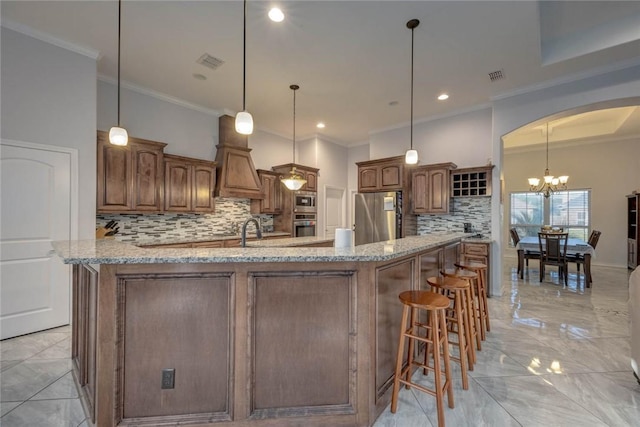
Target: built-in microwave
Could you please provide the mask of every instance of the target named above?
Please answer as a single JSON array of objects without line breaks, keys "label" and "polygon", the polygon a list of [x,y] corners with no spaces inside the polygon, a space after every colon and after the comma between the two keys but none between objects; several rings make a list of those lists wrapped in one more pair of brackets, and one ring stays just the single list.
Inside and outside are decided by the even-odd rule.
[{"label": "built-in microwave", "polygon": [[294,212],[316,212],[316,193],[311,192],[298,191],[294,193]]}]

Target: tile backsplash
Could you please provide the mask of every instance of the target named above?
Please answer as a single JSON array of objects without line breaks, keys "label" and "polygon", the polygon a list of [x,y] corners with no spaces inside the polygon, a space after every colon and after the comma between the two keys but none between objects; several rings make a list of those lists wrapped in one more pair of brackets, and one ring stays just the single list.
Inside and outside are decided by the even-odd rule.
[{"label": "tile backsplash", "polygon": [[251,215],[250,210],[250,199],[215,198],[215,213],[211,214],[177,213],[131,214],[98,214],[96,218],[96,227],[104,226],[111,220],[116,221],[120,231],[114,236],[118,241],[133,242],[159,238],[173,237],[181,239],[192,237],[200,238],[208,236],[231,233],[235,223],[239,228],[247,218],[254,217],[259,218],[264,229],[273,226],[273,217],[269,215]]},{"label": "tile backsplash", "polygon": [[446,215],[419,215],[417,219],[418,235],[422,235],[434,232],[452,231],[459,232],[463,231],[465,222],[471,223],[473,232],[480,233],[485,237],[490,237],[491,233],[491,197],[454,197],[451,202],[450,209],[450,213]]}]

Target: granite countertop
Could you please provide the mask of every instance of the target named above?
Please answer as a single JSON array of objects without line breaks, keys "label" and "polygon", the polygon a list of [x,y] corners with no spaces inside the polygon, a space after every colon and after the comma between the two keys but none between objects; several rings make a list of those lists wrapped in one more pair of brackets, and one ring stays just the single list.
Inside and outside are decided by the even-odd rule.
[{"label": "granite countertop", "polygon": [[[232,240],[236,240],[241,239],[241,235],[228,233],[229,234],[216,234],[192,236],[172,236],[169,234],[165,236],[156,238],[150,238],[132,241],[123,241],[121,242],[137,246],[147,246],[169,244],[191,243],[217,241]],[[285,236],[289,237],[292,234],[285,232],[266,232],[262,234],[264,238]],[[247,238],[256,238],[256,232],[247,233]]]},{"label": "granite countertop", "polygon": [[463,244],[464,243],[476,243],[491,244],[493,241],[488,237],[466,237],[462,239]]},{"label": "granite countertop", "polygon": [[213,263],[236,262],[339,262],[362,261],[384,261],[460,240],[469,235],[464,233],[441,233],[422,236],[413,236],[400,239],[357,246],[351,248],[315,247],[304,247],[216,248],[141,248],[125,243],[112,240],[53,241],[53,253],[61,257],[66,264],[138,264],[161,263]]},{"label": "granite countertop", "polygon": [[264,240],[254,240],[246,242],[246,247],[255,248],[263,248],[292,247],[324,243],[333,242],[334,238],[326,238],[313,236],[311,237],[283,238]]}]

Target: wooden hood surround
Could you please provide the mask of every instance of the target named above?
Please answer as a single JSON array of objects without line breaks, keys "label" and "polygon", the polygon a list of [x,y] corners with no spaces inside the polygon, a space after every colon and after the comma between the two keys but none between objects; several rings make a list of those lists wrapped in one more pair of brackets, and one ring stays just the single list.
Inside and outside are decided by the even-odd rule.
[{"label": "wooden hood surround", "polygon": [[215,197],[224,197],[258,199],[264,199],[265,195],[262,189],[260,180],[250,156],[251,149],[248,148],[248,136],[239,134],[235,130],[234,117],[224,115],[219,117],[219,143],[216,147],[217,177],[215,192]]}]

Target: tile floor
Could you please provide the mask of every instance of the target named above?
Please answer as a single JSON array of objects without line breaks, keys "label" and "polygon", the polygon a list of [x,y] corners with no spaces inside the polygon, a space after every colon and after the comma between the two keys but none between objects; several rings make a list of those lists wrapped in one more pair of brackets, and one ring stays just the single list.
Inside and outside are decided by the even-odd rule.
[{"label": "tile floor", "polygon": [[[547,275],[545,282],[540,283],[537,268],[531,266],[524,280],[518,279],[514,268],[506,268],[503,280],[509,292],[490,299],[491,330],[478,355],[478,362],[470,376],[469,390],[461,390],[458,369],[453,365],[455,409],[445,409],[447,426],[581,426],[640,426],[640,385],[633,376],[630,366],[630,337],[628,321],[628,270],[594,266],[594,288],[586,290],[573,272],[568,287],[559,286],[556,272]],[[88,426],[70,372],[70,328],[66,326],[0,342],[1,356],[1,423],[3,427],[24,426],[35,427]],[[402,389],[397,414],[390,414],[388,407],[375,423],[376,427],[437,426],[434,398],[418,391]],[[429,385],[430,376],[418,379]],[[504,265],[511,267],[516,261],[506,260]]]}]

